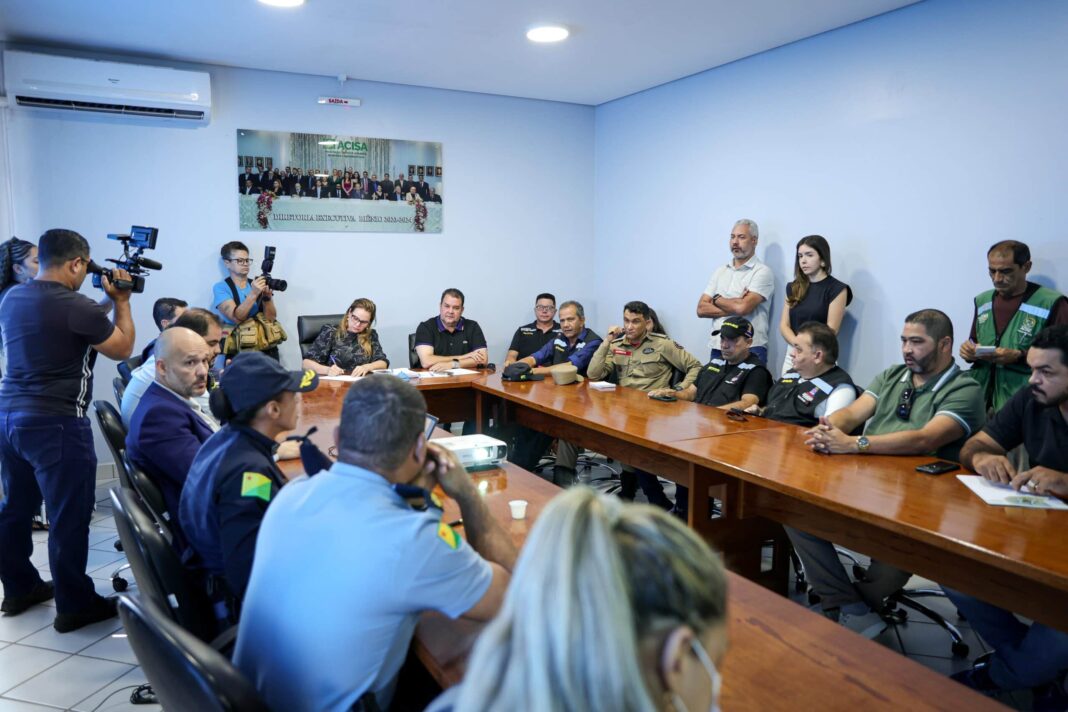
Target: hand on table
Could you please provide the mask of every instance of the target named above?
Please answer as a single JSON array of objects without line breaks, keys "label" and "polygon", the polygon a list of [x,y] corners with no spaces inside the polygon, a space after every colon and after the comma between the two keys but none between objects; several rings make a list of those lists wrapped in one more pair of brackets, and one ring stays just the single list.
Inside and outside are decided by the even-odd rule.
[{"label": "hand on table", "polygon": [[972,457],[972,467],[976,473],[993,483],[1010,484],[1017,473],[1015,468],[1005,455],[1001,455],[990,453],[979,453]]},{"label": "hand on table", "polygon": [[815,452],[826,454],[840,454],[857,452],[856,445],[856,438],[846,434],[829,423],[826,417],[821,417],[818,425],[804,433],[808,437],[804,444],[808,446]]},{"label": "hand on table", "polygon": [[1061,472],[1044,467],[1038,466],[1019,473],[1012,479],[1011,484],[1016,490],[1027,490],[1042,495],[1055,495],[1063,498],[1068,497],[1068,473]]}]

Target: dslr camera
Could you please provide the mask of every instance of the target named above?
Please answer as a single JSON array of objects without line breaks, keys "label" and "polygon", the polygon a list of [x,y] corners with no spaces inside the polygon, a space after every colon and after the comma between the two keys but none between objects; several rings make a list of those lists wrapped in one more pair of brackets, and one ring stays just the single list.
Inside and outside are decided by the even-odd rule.
[{"label": "dslr camera", "polygon": [[[155,248],[159,229],[152,227],[132,226],[129,234],[108,234],[107,239],[119,241],[123,244],[123,255],[119,258],[105,260],[115,264],[117,268],[127,271],[132,280],[114,279],[113,269],[105,268],[92,261],[88,265],[88,272],[92,274],[94,287],[102,288],[102,277],[106,276],[116,288],[132,291],[134,293],[143,293],[148,270],[162,270],[162,263],[142,256],[143,250]],[[134,251],[131,255],[131,247]]]},{"label": "dslr camera", "polygon": [[287,290],[288,284],[286,280],[273,278],[271,274],[273,269],[276,250],[275,246],[266,246],[264,256],[262,263],[262,272],[260,276],[264,279],[267,287],[273,291],[283,292]]}]

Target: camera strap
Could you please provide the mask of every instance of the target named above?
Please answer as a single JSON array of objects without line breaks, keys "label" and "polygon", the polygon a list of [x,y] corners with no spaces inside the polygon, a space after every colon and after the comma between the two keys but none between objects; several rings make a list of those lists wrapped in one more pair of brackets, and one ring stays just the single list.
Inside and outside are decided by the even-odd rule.
[{"label": "camera strap", "polygon": [[232,278],[233,277],[227,277],[225,281],[229,287],[231,291],[235,304],[235,310],[243,301],[240,297],[240,295]]}]

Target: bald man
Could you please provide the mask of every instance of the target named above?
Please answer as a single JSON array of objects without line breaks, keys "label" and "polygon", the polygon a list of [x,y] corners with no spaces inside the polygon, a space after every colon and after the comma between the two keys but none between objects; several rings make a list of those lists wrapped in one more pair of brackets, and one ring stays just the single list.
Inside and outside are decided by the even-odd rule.
[{"label": "bald man", "polygon": [[215,432],[217,425],[202,410],[197,398],[205,393],[208,381],[208,372],[215,353],[202,336],[187,328],[174,326],[163,332],[157,340],[155,352],[155,379],[142,396],[132,416],[126,440],[127,453],[132,464],[143,470],[162,491],[179,546],[184,546],[184,538],[178,530],[177,512],[182,489],[190,466],[201,444]]}]

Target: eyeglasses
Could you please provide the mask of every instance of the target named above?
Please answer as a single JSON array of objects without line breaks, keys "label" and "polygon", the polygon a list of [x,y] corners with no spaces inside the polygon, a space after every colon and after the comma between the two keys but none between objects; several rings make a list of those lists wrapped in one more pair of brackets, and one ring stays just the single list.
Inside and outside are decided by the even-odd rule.
[{"label": "eyeglasses", "polygon": [[363,320],[359,318],[354,314],[350,314],[348,318],[350,322],[352,322],[357,325],[367,325],[371,323],[371,322],[367,320]]},{"label": "eyeglasses", "polygon": [[250,265],[254,263],[254,260],[249,258],[232,258],[226,261],[236,263],[242,265]]},{"label": "eyeglasses", "polygon": [[909,420],[915,395],[915,389],[910,386],[902,392],[900,401],[895,412],[898,418],[905,421]]},{"label": "eyeglasses", "polygon": [[555,307],[551,305],[536,305],[534,310],[539,311],[548,312],[555,311]]}]

